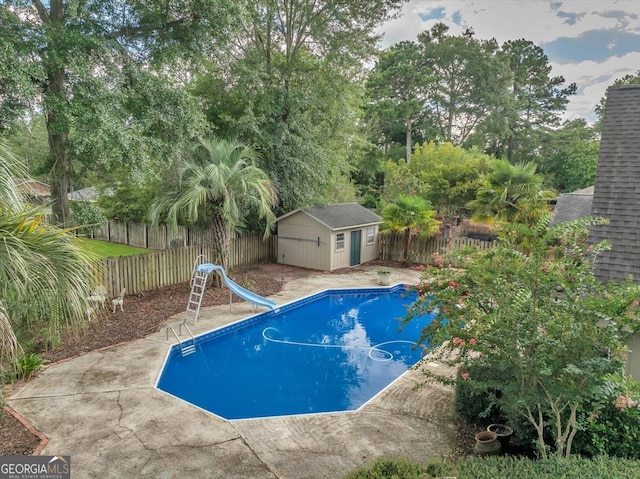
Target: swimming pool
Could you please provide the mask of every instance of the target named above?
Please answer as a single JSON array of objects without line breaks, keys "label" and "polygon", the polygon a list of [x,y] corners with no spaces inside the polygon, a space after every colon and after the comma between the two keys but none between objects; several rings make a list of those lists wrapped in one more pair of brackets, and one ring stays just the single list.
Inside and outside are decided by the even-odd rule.
[{"label": "swimming pool", "polygon": [[226,419],[238,419],[353,410],[358,409],[420,360],[422,349],[414,347],[420,331],[433,317],[427,316],[415,320],[401,330],[399,319],[405,316],[407,307],[415,300],[414,294],[407,291],[403,285],[388,288],[328,290],[196,337],[196,353],[182,357],[178,344],[171,347],[157,383],[157,388]]}]

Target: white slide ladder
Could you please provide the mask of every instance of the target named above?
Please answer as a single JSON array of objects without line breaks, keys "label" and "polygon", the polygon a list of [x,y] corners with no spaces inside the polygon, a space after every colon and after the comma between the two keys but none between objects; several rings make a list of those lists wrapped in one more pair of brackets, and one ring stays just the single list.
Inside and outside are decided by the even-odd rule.
[{"label": "white slide ladder", "polygon": [[207,263],[207,258],[203,255],[199,255],[195,262],[192,274],[190,295],[188,301],[183,324],[185,324],[189,319],[193,319],[193,323],[195,324],[199,317],[200,310],[209,273],[207,270],[203,271],[198,269],[201,264]]}]

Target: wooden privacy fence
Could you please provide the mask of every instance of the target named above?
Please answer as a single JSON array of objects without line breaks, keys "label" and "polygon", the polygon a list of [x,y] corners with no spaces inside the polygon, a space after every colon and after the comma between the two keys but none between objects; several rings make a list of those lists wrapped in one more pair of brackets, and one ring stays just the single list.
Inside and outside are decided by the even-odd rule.
[{"label": "wooden privacy fence", "polygon": [[165,225],[154,226],[150,225],[110,220],[105,224],[96,228],[89,234],[92,238],[144,248],[160,250],[197,245],[205,245],[210,242],[210,230],[200,230],[179,226],[175,228],[169,228]]},{"label": "wooden privacy fence", "polygon": [[[203,253],[210,261],[215,261],[211,247],[207,245],[195,245],[180,248],[157,251],[151,253],[138,255],[104,259],[99,266],[102,276],[102,281],[107,290],[110,297],[116,297],[122,288],[126,288],[126,294],[147,291],[185,282],[190,280],[195,260]],[[249,235],[248,237],[238,237],[232,241],[229,253],[230,262],[229,267],[236,268],[264,262],[273,262],[276,258],[276,242],[274,237],[267,240]]]},{"label": "wooden privacy fence", "polygon": [[[484,249],[492,247],[495,243],[491,241],[485,241],[463,237],[453,238],[434,237],[434,238],[421,239],[417,237],[412,237],[409,248],[409,258],[413,263],[422,264],[433,264],[433,260],[432,255],[437,252],[442,255],[463,247],[471,247]],[[399,261],[403,261],[404,243],[404,236],[402,233],[380,234],[380,259],[384,260]]]}]

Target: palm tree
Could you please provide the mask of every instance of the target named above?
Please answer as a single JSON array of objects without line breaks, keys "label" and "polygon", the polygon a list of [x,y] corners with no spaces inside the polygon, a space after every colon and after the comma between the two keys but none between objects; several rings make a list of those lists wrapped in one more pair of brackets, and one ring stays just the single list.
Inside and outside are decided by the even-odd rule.
[{"label": "palm tree", "polygon": [[435,218],[436,213],[431,207],[430,203],[421,197],[411,196],[400,196],[394,201],[386,205],[381,212],[384,222],[381,228],[381,233],[386,234],[393,232],[402,232],[404,235],[403,260],[406,264],[408,257],[410,242],[413,235],[417,234],[424,237],[428,237],[436,234],[439,230],[440,222]]},{"label": "palm tree", "polygon": [[259,156],[254,149],[237,141],[223,140],[209,138],[199,140],[192,150],[186,153],[180,160],[176,170],[178,174],[171,180],[167,189],[159,192],[152,204],[150,211],[150,218],[155,225],[162,221],[174,227],[181,221],[193,223],[204,217],[212,230],[212,244],[217,256],[216,261],[227,268],[231,231],[241,226],[248,210],[254,209],[265,222],[264,238],[268,237],[275,222],[275,216],[273,209],[277,202],[275,191],[266,173],[255,164]]},{"label": "palm tree", "polygon": [[487,184],[479,188],[476,199],[466,205],[473,210],[473,218],[478,221],[491,222],[491,221],[518,222],[533,224],[549,211],[549,201],[555,197],[555,192],[544,189],[542,176],[536,174],[536,166],[534,162],[514,165],[505,160],[495,160],[492,165],[492,170],[487,179]]},{"label": "palm tree", "polygon": [[61,230],[46,223],[40,209],[24,205],[14,179],[27,177],[27,173],[8,148],[0,142],[0,195],[3,199],[0,209],[0,364],[9,359],[15,359],[20,347],[16,338],[17,330],[37,341],[40,337],[33,337],[34,331],[48,341],[57,336],[65,326],[76,326],[85,320],[88,303],[87,296],[93,285],[93,275],[88,266],[90,257],[74,244],[68,230]]}]

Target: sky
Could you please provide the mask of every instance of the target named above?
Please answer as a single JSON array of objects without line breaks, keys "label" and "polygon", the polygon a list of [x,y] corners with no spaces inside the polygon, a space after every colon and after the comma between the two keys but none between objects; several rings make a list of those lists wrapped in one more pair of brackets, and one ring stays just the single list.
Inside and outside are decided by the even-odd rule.
[{"label": "sky", "polygon": [[640,0],[440,0],[411,0],[402,9],[400,18],[387,22],[382,28],[383,37],[381,45],[383,49],[402,40],[416,40],[418,33],[430,29],[436,22],[443,22],[450,27],[449,33],[456,36],[471,26],[478,39],[496,39],[500,44],[509,40],[523,39],[531,41],[543,48],[552,67],[551,76],[563,76],[568,84],[574,82],[578,85],[577,94],[571,97],[564,119],[583,118],[592,123],[595,119],[594,110],[608,87],[617,79],[627,74],[636,74],[640,69]]}]

